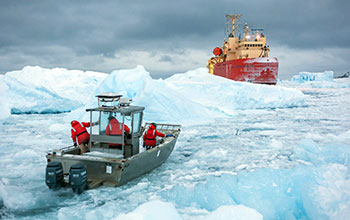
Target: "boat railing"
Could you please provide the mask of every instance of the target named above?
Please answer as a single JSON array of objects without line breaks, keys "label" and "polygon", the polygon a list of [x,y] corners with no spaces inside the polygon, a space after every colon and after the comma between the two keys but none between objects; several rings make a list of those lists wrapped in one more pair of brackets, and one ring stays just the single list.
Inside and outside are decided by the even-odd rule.
[{"label": "boat railing", "polygon": [[[157,123],[157,130],[160,130],[166,132],[179,131],[181,129],[181,125],[175,124],[169,124],[161,123]],[[148,127],[151,123],[146,123],[145,126],[146,130]]]}]

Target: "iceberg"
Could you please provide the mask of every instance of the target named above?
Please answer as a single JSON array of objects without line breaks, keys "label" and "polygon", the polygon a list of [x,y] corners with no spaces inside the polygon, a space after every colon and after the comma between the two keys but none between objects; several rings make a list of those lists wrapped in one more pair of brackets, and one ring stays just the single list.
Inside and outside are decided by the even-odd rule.
[{"label": "iceberg", "polygon": [[216,108],[220,111],[224,112],[228,114],[232,114],[239,109],[252,109],[275,108],[285,108],[303,106],[305,105],[305,99],[303,93],[297,90],[278,86],[273,86],[234,81],[221,77],[209,74],[208,73],[206,68],[199,68],[199,69],[187,72],[183,74],[176,74],[165,80],[171,88],[175,89],[180,93],[202,104],[212,108]]},{"label": "iceberg", "polygon": [[[295,107],[305,105],[305,98],[301,91],[293,89],[276,86],[260,85],[242,82],[237,82],[220,77],[208,74],[206,69],[202,68],[173,76],[164,80],[160,79],[156,80],[151,77],[149,72],[146,71],[143,66],[138,66],[134,69],[118,70],[113,71],[99,86],[96,90],[95,95],[105,92],[117,92],[127,97],[132,98],[134,105],[146,106],[144,114],[145,120],[152,121],[188,124],[207,122],[219,117],[230,117],[235,114],[235,110],[242,109],[278,108]],[[83,107],[71,113],[68,119],[88,120],[88,116],[84,110],[97,105],[96,101],[94,97]]]},{"label": "iceberg", "polygon": [[[202,104],[193,101],[186,96],[167,86],[167,84],[161,79],[156,80],[151,78],[150,74],[143,68],[145,67],[139,65],[135,69],[117,70],[113,71],[99,86],[96,90],[95,95],[96,95],[106,92],[115,92],[120,94],[133,100],[133,105],[137,105],[146,107],[144,114],[145,120],[162,122],[181,123],[191,122],[205,120],[209,120],[216,117],[224,116],[223,113],[213,110]],[[72,112],[70,118],[77,118],[80,120],[88,120],[88,115],[85,111],[86,108],[90,108],[96,106],[97,102],[95,97],[93,97],[84,107]]]},{"label": "iceberg", "polygon": [[301,83],[315,81],[324,81],[333,82],[334,80],[334,75],[333,71],[325,71],[323,72],[300,72],[299,74],[292,77],[291,80],[293,82]]},{"label": "iceberg", "polygon": [[99,84],[107,75],[107,74],[97,72],[74,70],[69,70],[62,68],[45,69],[37,66],[36,67],[29,66],[22,68],[22,70],[9,72],[0,78],[0,89],[4,91],[3,96],[9,99],[0,98],[7,106],[2,106],[0,112],[1,118],[5,118],[7,110],[9,107],[12,114],[31,113],[54,113],[67,112],[77,108],[85,104],[87,99],[91,97]]},{"label": "iceberg", "polygon": [[350,88],[350,83],[343,79],[339,80],[340,79],[334,80],[334,75],[333,71],[325,71],[323,72],[301,72],[297,75],[295,75],[289,80],[282,80],[278,81],[277,85],[284,86],[284,87],[301,88]]},{"label": "iceberg", "polygon": [[[5,94],[2,98],[10,106],[1,106],[1,118],[7,118],[9,107],[12,114],[31,113],[56,113],[73,111],[69,119],[88,120],[84,108],[96,106],[95,95],[104,92],[116,92],[133,99],[134,105],[146,106],[145,119],[155,121],[165,121],[177,123],[193,123],[206,121],[221,117],[230,117],[239,109],[280,108],[302,106],[306,104],[303,94],[297,90],[275,86],[259,85],[234,81],[208,74],[206,69],[202,68],[173,76],[167,79],[153,79],[142,65],[132,69],[115,70],[108,75],[103,73],[65,69],[59,68],[49,69],[27,66],[21,70],[9,72],[1,78],[0,85]],[[11,97],[7,101],[3,97]]]}]

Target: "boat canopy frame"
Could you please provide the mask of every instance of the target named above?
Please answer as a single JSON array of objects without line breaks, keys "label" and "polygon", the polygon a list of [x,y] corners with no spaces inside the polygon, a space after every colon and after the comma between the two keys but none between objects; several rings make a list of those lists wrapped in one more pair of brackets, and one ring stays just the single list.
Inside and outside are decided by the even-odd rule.
[{"label": "boat canopy frame", "polygon": [[[127,157],[139,153],[139,139],[143,133],[142,124],[144,107],[130,105],[131,99],[121,99],[122,95],[117,94],[113,93],[104,94],[96,96],[99,104],[97,108],[86,109],[87,112],[90,112],[90,145],[92,150],[97,143],[104,144],[116,144],[121,146],[121,153]],[[106,119],[112,116],[118,116],[120,125],[122,126],[122,135],[117,135],[115,136],[106,134],[105,131],[102,126],[109,126],[109,122],[105,123]],[[128,134],[125,133],[124,125],[127,123],[125,119],[129,117],[130,124],[129,122],[130,133]],[[126,144],[128,148],[126,153]],[[104,102],[106,104],[100,104]],[[98,129],[95,127],[98,126]]]}]

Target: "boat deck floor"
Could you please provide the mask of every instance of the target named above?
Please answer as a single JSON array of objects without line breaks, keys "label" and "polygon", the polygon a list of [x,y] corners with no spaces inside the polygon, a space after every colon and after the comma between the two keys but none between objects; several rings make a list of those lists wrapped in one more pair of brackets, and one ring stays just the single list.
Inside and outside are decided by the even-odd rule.
[{"label": "boat deck floor", "polygon": [[114,158],[118,159],[123,158],[123,156],[120,150],[120,152],[111,152],[105,151],[107,152],[95,151],[92,151],[84,153],[84,155],[95,156],[93,157],[109,158]]}]

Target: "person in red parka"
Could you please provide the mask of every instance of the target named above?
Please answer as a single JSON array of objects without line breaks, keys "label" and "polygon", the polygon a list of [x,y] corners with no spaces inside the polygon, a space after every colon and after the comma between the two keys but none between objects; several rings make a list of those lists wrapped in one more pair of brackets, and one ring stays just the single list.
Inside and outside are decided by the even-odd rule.
[{"label": "person in red parka", "polygon": [[151,123],[149,126],[148,130],[144,133],[143,140],[144,140],[144,144],[147,150],[152,148],[156,146],[157,143],[156,138],[157,136],[161,137],[165,137],[165,134],[162,133],[157,131],[156,128],[156,123]]},{"label": "person in red parka", "polygon": [[[114,117],[112,116],[108,118],[109,120],[109,122],[106,128],[106,135],[116,136],[119,135],[121,136],[123,131],[123,128],[122,123],[121,123]],[[130,132],[130,128],[126,125],[124,123],[124,130],[128,135]],[[111,144],[110,142],[109,146],[122,146],[119,144]]]},{"label": "person in red parka", "polygon": [[86,152],[85,148],[87,145],[88,150],[90,150],[89,142],[90,138],[90,136],[86,129],[86,127],[90,127],[90,123],[86,122],[83,122],[79,123],[78,121],[74,120],[71,123],[72,128],[71,131],[71,135],[75,148],[77,145],[77,140],[79,145],[81,153],[82,154]]}]

